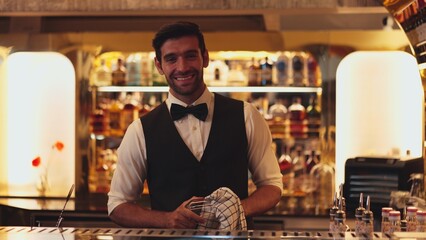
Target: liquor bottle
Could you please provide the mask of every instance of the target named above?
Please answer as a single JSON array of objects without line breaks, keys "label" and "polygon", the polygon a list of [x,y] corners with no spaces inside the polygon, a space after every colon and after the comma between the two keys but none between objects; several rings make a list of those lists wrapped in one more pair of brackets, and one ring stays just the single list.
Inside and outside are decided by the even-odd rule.
[{"label": "liquor bottle", "polygon": [[366,208],[362,216],[363,226],[363,234],[370,238],[372,238],[374,231],[374,217],[373,213],[370,209],[371,204],[370,200],[370,196],[367,196],[366,204]]},{"label": "liquor bottle", "polygon": [[116,67],[112,72],[112,84],[118,86],[122,86],[126,85],[126,80],[127,70],[124,65],[123,60],[122,58],[118,58]]},{"label": "liquor bottle", "polygon": [[146,114],[151,111],[151,107],[147,104],[142,104],[142,105],[139,109],[139,117],[141,117],[145,115]]},{"label": "liquor bottle", "polygon": [[288,107],[290,118],[290,132],[291,136],[298,138],[306,138],[308,129],[307,128],[307,122],[305,121],[306,111],[305,107],[301,104],[301,98],[299,97],[295,97],[292,104]]},{"label": "liquor bottle", "polygon": [[150,61],[149,54],[145,53],[141,53],[141,81],[140,85],[143,86],[147,86],[152,85],[150,81],[151,81],[151,74],[152,69],[150,67]]},{"label": "liquor bottle", "polygon": [[261,76],[260,85],[263,86],[272,86],[272,76],[273,64],[268,57],[265,57],[264,61],[260,63],[262,64],[260,65],[261,71]]},{"label": "liquor bottle", "polygon": [[210,81],[207,83],[211,86],[226,86],[230,69],[228,65],[225,61],[221,60],[214,60],[210,62],[209,67],[211,74]]},{"label": "liquor bottle", "polygon": [[296,150],[296,156],[293,158],[292,163],[294,171],[294,177],[297,178],[303,176],[305,173],[306,175],[306,169],[305,160],[302,154],[302,149],[299,147],[297,147]]},{"label": "liquor bottle", "polygon": [[137,86],[141,85],[141,55],[137,53],[133,54],[130,54],[126,60],[127,74],[127,78],[126,85],[133,86]]},{"label": "liquor bottle", "polygon": [[283,103],[284,102],[280,99],[277,99],[277,100],[274,104],[270,106],[268,111],[270,116],[274,119],[278,121],[285,120],[287,117],[288,110],[287,109]]},{"label": "liquor bottle", "polygon": [[283,188],[289,192],[290,193],[294,192],[294,170],[292,162],[292,159],[289,153],[290,149],[288,145],[283,143],[281,147],[281,154],[278,160],[279,165],[281,173],[283,177]]},{"label": "liquor bottle", "polygon": [[248,67],[248,86],[259,86],[260,84],[260,76],[259,78],[260,68],[259,66],[256,62],[254,56],[251,60],[250,64]]},{"label": "liquor bottle", "polygon": [[108,135],[109,123],[107,120],[107,117],[104,110],[99,108],[94,111],[93,112],[90,117],[90,132],[96,135],[104,135],[104,136]]},{"label": "liquor bottle", "polygon": [[133,101],[132,99],[132,95],[128,93],[125,98],[123,107],[121,113],[120,124],[120,128],[125,132],[128,126],[135,120],[139,117],[139,110],[136,105]]},{"label": "liquor bottle", "polygon": [[289,69],[289,59],[286,53],[285,52],[281,52],[275,64],[276,72],[276,77],[278,86],[290,86],[289,77],[289,73],[288,75]]},{"label": "liquor bottle", "polygon": [[220,70],[217,66],[214,70],[214,76],[213,80],[216,81],[220,81],[220,77],[221,79],[220,74]]},{"label": "liquor bottle", "polygon": [[355,234],[358,236],[362,235],[365,231],[365,227],[363,223],[363,215],[365,210],[363,202],[363,193],[360,193],[359,203],[359,207],[355,209]]},{"label": "liquor bottle", "polygon": [[305,60],[304,56],[300,53],[296,53],[292,58],[292,67],[293,77],[292,75],[293,82],[293,86],[299,87],[303,87],[308,85],[306,83],[305,68]]},{"label": "liquor bottle", "polygon": [[115,99],[113,99],[110,104],[108,109],[109,115],[109,121],[110,135],[113,136],[122,136],[124,133],[121,127],[121,112],[123,107],[119,100]]},{"label": "liquor bottle", "polygon": [[281,149],[281,154],[278,160],[281,172],[283,173],[287,173],[288,172],[293,168],[292,165],[292,159],[289,153],[289,147],[284,144],[282,144]]},{"label": "liquor bottle", "polygon": [[315,58],[311,55],[310,54],[307,60],[308,81],[308,86],[315,87],[319,86],[320,84],[319,77],[319,73],[318,64]]},{"label": "liquor bottle", "polygon": [[288,111],[284,104],[283,104],[281,99],[277,99],[277,100],[274,104],[269,107],[268,112],[267,121],[273,138],[282,139],[287,138],[288,136],[289,128],[289,124],[287,116],[288,112]]},{"label": "liquor bottle", "polygon": [[242,68],[241,64],[237,61],[229,61],[229,68],[228,77],[227,81],[229,86],[242,86],[247,85],[247,80],[248,82],[246,75],[242,72]]},{"label": "liquor bottle", "polygon": [[153,86],[167,86],[167,83],[165,79],[158,71],[155,65],[155,62],[154,57],[150,57],[150,60],[151,76],[150,76],[152,83]]},{"label": "liquor bottle", "polygon": [[94,78],[94,85],[97,86],[110,86],[112,83],[111,77],[111,73],[110,69],[106,66],[106,62],[105,59],[101,59],[100,62],[100,66],[99,66],[95,69]]},{"label": "liquor bottle", "polygon": [[305,107],[301,104],[301,98],[299,97],[294,97],[293,100],[292,104],[290,105],[288,111],[289,109],[290,115],[290,120],[298,121],[302,121],[305,120],[306,111]]},{"label": "liquor bottle", "polygon": [[321,124],[321,111],[317,103],[317,98],[314,94],[310,99],[310,103],[306,110],[307,125],[308,131],[308,136],[311,137],[319,137],[319,135]]},{"label": "liquor bottle", "polygon": [[313,168],[319,163],[319,160],[316,154],[316,152],[315,150],[311,150],[309,155],[308,156],[306,163],[306,172],[309,173],[310,173]]},{"label": "liquor bottle", "polygon": [[417,214],[418,208],[413,206],[409,206],[408,208],[407,206],[407,214],[406,218],[407,224],[407,232],[415,232],[417,228],[418,223],[417,220]]},{"label": "liquor bottle", "polygon": [[394,208],[388,207],[383,207],[382,210],[381,231],[383,233],[390,233],[390,227],[389,214],[393,209]]},{"label": "liquor bottle", "polygon": [[395,232],[400,232],[401,230],[401,219],[400,212],[398,211],[390,211],[389,214],[390,228],[388,234],[390,235],[394,233]]}]

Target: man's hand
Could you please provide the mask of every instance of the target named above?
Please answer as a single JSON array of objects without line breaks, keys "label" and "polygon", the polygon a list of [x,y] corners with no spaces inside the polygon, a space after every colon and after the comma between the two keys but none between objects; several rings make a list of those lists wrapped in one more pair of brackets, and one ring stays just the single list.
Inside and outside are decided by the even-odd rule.
[{"label": "man's hand", "polygon": [[199,197],[192,197],[192,198],[184,202],[175,210],[166,214],[166,227],[168,228],[183,229],[192,229],[196,228],[198,224],[203,223],[205,223],[205,219],[201,217],[187,208],[188,203],[192,201],[200,201],[204,199],[205,198]]}]

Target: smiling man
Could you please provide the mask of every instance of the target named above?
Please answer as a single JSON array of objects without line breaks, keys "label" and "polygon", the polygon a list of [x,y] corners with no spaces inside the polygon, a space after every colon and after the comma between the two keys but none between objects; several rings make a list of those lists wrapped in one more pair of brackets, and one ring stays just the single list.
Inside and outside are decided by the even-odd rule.
[{"label": "smiling man", "polygon": [[[203,69],[208,66],[209,57],[202,34],[197,24],[186,22],[178,22],[164,26],[158,31],[153,40],[153,46],[156,52],[155,63],[157,70],[166,78],[170,88],[167,100],[150,112],[130,125],[118,150],[118,164],[112,180],[108,203],[108,210],[111,220],[124,227],[193,228],[207,221],[186,207],[190,201],[201,200],[219,188],[226,187],[235,193],[241,201],[243,212],[247,218],[261,214],[275,206],[281,198],[282,180],[277,160],[271,146],[272,140],[268,126],[262,116],[251,104],[211,93],[206,86],[203,79]],[[151,209],[135,203],[142,193],[145,180],[148,185],[151,203]],[[248,171],[250,172],[258,190],[248,196]]]}]

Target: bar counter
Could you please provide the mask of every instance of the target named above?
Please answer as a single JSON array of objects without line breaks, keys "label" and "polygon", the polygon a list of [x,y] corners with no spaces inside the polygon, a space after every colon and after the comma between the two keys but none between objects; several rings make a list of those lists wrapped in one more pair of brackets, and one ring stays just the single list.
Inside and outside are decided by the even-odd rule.
[{"label": "bar counter", "polygon": [[[0,197],[0,226],[34,226],[51,227],[55,226],[65,202],[65,198],[29,198],[7,197]],[[62,226],[67,227],[100,227],[115,228],[119,226],[112,222],[107,215],[107,195],[93,195],[93,196],[81,198],[71,198],[64,209]],[[261,216],[254,217],[254,223],[255,229],[274,230],[314,231],[328,231],[329,223],[329,219],[328,215],[322,215],[306,212],[292,212],[282,211],[279,206]],[[149,200],[148,196],[143,196],[140,205],[149,206]],[[348,219],[349,226],[353,225],[351,219]]]},{"label": "bar counter", "polygon": [[402,240],[425,239],[424,233],[412,232],[396,232],[391,235],[378,232],[374,232],[370,235],[361,235],[357,236],[354,232],[334,233],[326,232],[298,232],[265,230],[233,231],[202,230],[186,229],[168,229],[124,228],[82,228],[26,227],[18,226],[4,227],[0,226],[0,240],[20,239],[35,240],[56,240],[77,240],[100,239],[118,239],[122,240],[159,239],[314,239],[323,240],[349,239],[390,240]]}]

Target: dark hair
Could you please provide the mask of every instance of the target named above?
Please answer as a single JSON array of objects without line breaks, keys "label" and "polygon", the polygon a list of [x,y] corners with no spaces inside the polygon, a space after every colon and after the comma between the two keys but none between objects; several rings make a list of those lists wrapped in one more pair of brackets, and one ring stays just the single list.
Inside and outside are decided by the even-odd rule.
[{"label": "dark hair", "polygon": [[195,36],[198,38],[199,46],[202,55],[206,50],[205,46],[204,37],[198,25],[191,22],[180,21],[174,23],[165,25],[161,27],[157,33],[152,41],[152,45],[155,51],[156,57],[161,63],[161,48],[166,41],[170,39],[175,39],[186,36]]}]

